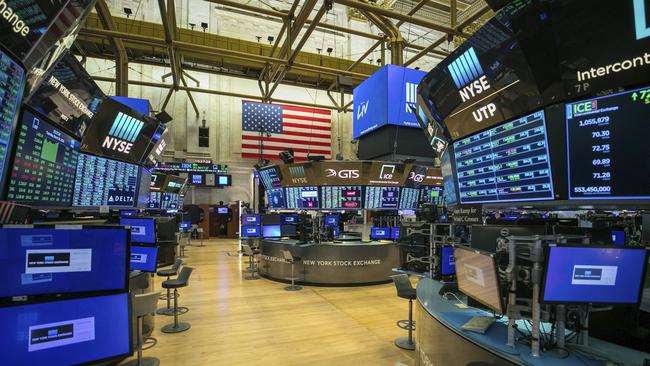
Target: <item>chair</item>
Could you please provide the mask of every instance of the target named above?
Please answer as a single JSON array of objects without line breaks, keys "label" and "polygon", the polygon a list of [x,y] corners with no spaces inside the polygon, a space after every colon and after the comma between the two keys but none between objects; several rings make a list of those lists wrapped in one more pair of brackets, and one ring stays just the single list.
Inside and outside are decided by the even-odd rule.
[{"label": "chair", "polygon": [[154,357],[142,357],[143,343],[143,320],[146,315],[153,314],[156,310],[157,301],[161,293],[159,292],[153,292],[149,293],[132,295],[132,304],[133,314],[137,319],[137,359],[132,360],[122,365],[123,366],[158,366],[160,363],[159,359]]},{"label": "chair", "polygon": [[404,320],[401,320],[397,322],[398,327],[408,330],[408,337],[400,337],[395,340],[395,345],[406,350],[415,350],[415,342],[412,333],[415,328],[415,323],[412,318],[413,314],[413,300],[416,299],[416,292],[411,283],[407,274],[400,274],[391,276],[397,290],[397,296],[409,300],[409,314],[408,321]]},{"label": "chair", "polygon": [[[167,277],[167,280],[170,280],[170,277],[178,275],[178,271],[183,263],[183,259],[176,259],[171,268],[167,269],[162,269],[156,272],[157,275],[163,277]],[[171,296],[170,293],[170,289],[167,289],[166,295],[163,295],[159,298],[162,300],[167,300],[167,304],[166,308],[157,309],[156,314],[163,315],[172,315],[172,310],[170,303]]]},{"label": "chair", "polygon": [[197,231],[197,235],[200,241],[200,243],[199,247],[204,247],[203,240],[203,235],[204,231],[202,227],[201,229],[200,227],[196,229]]},{"label": "chair", "polygon": [[294,266],[296,261],[301,259],[293,256],[289,250],[282,250],[282,254],[285,260],[286,261],[291,264],[291,277],[287,278],[284,278],[291,281],[291,285],[284,288],[287,291],[297,291],[302,289],[302,286],[295,285],[295,280],[300,278],[294,276]]},{"label": "chair", "polygon": [[171,280],[167,280],[162,283],[162,287],[167,289],[174,288],[174,306],[173,311],[174,319],[174,323],[166,325],[162,327],[161,331],[165,333],[175,333],[182,332],[191,328],[189,323],[178,323],[179,308],[177,303],[178,293],[178,288],[186,287],[188,285],[188,281],[194,268],[186,266],[182,268],[177,278]]},{"label": "chair", "polygon": [[249,267],[246,271],[252,274],[249,276],[244,277],[244,279],[249,280],[256,280],[260,278],[260,277],[256,275],[255,262],[255,256],[259,255],[259,251],[257,251],[257,252],[252,249],[250,245],[246,244],[242,244],[243,254],[249,257]]},{"label": "chair", "polygon": [[190,234],[187,232],[181,232],[183,233],[179,233],[177,240],[179,248],[179,253],[178,258],[182,259],[186,258],[185,254],[185,250],[187,246],[190,246]]}]

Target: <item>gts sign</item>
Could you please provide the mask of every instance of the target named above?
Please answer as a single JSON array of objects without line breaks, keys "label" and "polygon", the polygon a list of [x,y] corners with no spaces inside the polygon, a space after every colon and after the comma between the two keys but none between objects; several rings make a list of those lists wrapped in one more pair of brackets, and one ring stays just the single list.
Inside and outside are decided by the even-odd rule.
[{"label": "gts sign", "polygon": [[334,169],[328,169],[324,172],[326,173],[326,177],[338,177],[344,179],[355,179],[359,178],[360,175],[359,170],[340,170],[338,171]]},{"label": "gts sign", "polygon": [[102,148],[111,150],[126,154],[130,154],[133,143],[136,139],[144,126],[144,122],[120,112],[119,112],[102,144]]}]

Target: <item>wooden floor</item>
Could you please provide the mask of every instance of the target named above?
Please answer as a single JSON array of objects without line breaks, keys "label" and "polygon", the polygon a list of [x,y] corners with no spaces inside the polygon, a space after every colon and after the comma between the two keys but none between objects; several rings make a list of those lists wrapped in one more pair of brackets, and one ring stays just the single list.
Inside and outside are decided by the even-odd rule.
[{"label": "wooden floor", "polygon": [[[265,279],[250,281],[243,279],[246,262],[238,256],[228,256],[227,252],[236,253],[238,240],[212,240],[203,242],[206,247],[192,247],[187,250],[186,264],[195,268],[188,287],[180,290],[179,306],[188,306],[190,311],[180,317],[180,321],[189,322],[193,326],[188,331],[176,334],[164,334],[158,330],[174,318],[159,315],[155,317],[156,329],[152,335],[159,340],[156,346],[144,352],[144,356],[155,356],[161,360],[161,365],[326,365],[332,366],[355,365],[394,365],[398,362],[413,366],[413,352],[401,350],[394,346],[393,340],[407,333],[395,325],[396,320],[408,318],[408,301],[398,298],[393,284],[348,288],[304,287],[302,291],[290,292],[282,290],[285,285]],[[155,288],[160,290],[160,279],[156,278]]]}]

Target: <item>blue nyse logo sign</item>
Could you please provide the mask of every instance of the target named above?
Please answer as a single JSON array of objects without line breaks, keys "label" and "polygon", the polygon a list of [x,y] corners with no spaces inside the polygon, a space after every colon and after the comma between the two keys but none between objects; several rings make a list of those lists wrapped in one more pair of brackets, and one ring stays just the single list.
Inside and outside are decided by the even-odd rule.
[{"label": "blue nyse logo sign", "polygon": [[120,112],[119,112],[113,123],[111,128],[102,145],[102,147],[117,151],[122,153],[129,154],[134,142],[137,138],[140,132],[144,126],[144,122]]},{"label": "blue nyse logo sign", "polygon": [[393,65],[386,65],[372,75],[355,89],[353,93],[354,106],[353,121],[353,137],[357,138],[388,124],[417,128],[419,127],[416,117],[411,108],[416,106],[417,92],[417,86],[426,74],[425,72]]},{"label": "blue nyse logo sign", "polygon": [[639,40],[650,36],[650,28],[648,28],[646,19],[647,19],[646,13],[645,0],[633,0],[634,10],[634,15],[636,35],[636,39]]},{"label": "blue nyse logo sign", "polygon": [[482,76],[484,73],[473,47],[471,47],[463,53],[454,61],[448,65],[448,69],[456,85],[457,89],[460,89]]}]

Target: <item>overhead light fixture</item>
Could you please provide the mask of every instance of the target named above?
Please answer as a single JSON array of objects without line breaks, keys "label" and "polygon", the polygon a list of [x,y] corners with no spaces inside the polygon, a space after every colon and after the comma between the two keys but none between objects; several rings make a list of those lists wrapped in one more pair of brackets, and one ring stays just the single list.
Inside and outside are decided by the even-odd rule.
[{"label": "overhead light fixture", "polygon": [[204,32],[206,31],[208,27],[208,23],[204,22],[201,22],[201,27],[202,27]]},{"label": "overhead light fixture", "polygon": [[188,23],[188,24],[191,28],[191,30],[195,30],[194,29],[196,25],[195,23]]},{"label": "overhead light fixture", "polygon": [[170,122],[174,119],[165,111],[162,111],[154,116],[162,123],[165,124]]},{"label": "overhead light fixture", "polygon": [[381,64],[382,60],[381,58],[380,58],[376,60],[377,65]]},{"label": "overhead light fixture", "polygon": [[128,17],[126,18],[130,18],[130,17],[133,13],[132,14],[132,9],[128,8],[129,7],[125,7],[123,8],[125,15]]},{"label": "overhead light fixture", "polygon": [[326,50],[326,52],[327,52],[330,57],[332,52],[333,52],[333,48],[332,47],[328,47]]},{"label": "overhead light fixture", "polygon": [[288,148],[278,154],[280,158],[285,164],[289,164],[294,163],[294,152],[292,148]]},{"label": "overhead light fixture", "polygon": [[325,156],[321,155],[310,155],[306,158],[308,158],[308,161],[316,162],[323,161],[325,160]]},{"label": "overhead light fixture", "polygon": [[259,42],[260,42],[262,37],[260,36],[256,36],[256,38],[259,44]]},{"label": "overhead light fixture", "polygon": [[270,45],[271,44],[272,44],[274,40],[274,36],[268,36],[267,39]]}]

